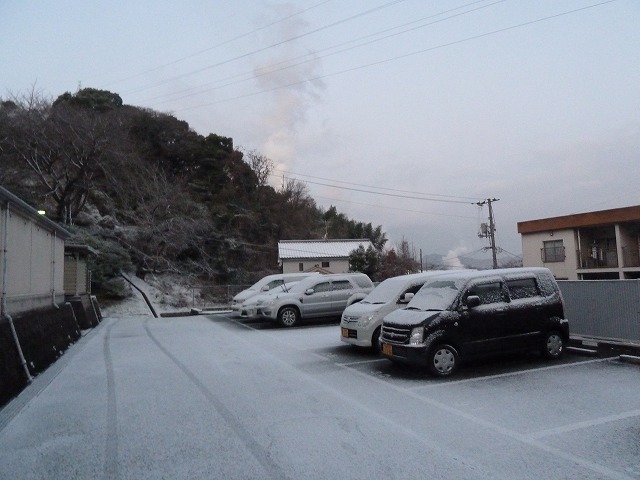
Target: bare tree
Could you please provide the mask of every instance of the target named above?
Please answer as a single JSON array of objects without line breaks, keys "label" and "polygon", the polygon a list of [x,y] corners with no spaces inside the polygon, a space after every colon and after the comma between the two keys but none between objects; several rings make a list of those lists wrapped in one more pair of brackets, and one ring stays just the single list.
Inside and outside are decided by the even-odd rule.
[{"label": "bare tree", "polygon": [[287,203],[288,204],[295,208],[302,207],[310,207],[315,206],[315,202],[310,195],[307,187],[305,183],[295,179],[287,179],[283,188],[281,191]]},{"label": "bare tree", "polygon": [[263,154],[259,154],[255,149],[245,155],[248,159],[248,163],[256,177],[257,181],[257,187],[259,188],[267,185],[269,176],[273,173],[274,167],[274,162]]},{"label": "bare tree", "polygon": [[84,207],[94,181],[94,177],[99,173],[102,160],[109,147],[113,126],[112,115],[76,107],[63,103],[54,106],[51,102],[33,89],[23,96],[14,96],[11,101],[15,107],[8,118],[2,152],[17,162],[20,162],[30,170],[41,187],[42,195],[55,205],[55,218],[69,223]]}]

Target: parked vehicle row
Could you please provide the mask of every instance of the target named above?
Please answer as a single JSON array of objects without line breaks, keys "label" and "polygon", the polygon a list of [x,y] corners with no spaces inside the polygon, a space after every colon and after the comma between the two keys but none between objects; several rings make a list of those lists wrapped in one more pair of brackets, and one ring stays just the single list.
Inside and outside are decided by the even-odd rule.
[{"label": "parked vehicle row", "polygon": [[453,374],[461,362],[478,356],[536,350],[550,359],[560,358],[569,339],[569,323],[565,316],[562,295],[552,274],[547,268],[514,268],[478,271],[474,270],[432,271],[389,278],[375,287],[367,275],[359,273],[315,275],[292,279],[260,294],[255,294],[237,306],[241,316],[262,318],[290,327],[307,318],[341,316],[340,340],[358,347],[370,347],[391,361],[422,366],[439,377]]}]

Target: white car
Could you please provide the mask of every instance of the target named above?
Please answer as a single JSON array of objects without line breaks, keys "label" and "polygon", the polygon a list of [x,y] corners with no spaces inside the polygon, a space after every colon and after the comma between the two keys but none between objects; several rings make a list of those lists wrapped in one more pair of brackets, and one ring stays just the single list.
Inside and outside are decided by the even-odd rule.
[{"label": "white car", "polygon": [[344,311],[341,318],[341,341],[360,347],[372,347],[375,351],[379,350],[378,340],[382,323],[384,316],[397,309],[405,306],[429,278],[437,275],[452,272],[444,270],[431,271],[388,278],[382,282],[362,300],[347,307]]},{"label": "white car", "polygon": [[250,298],[256,295],[267,292],[275,287],[282,285],[283,283],[297,281],[301,280],[310,276],[319,275],[317,272],[304,272],[300,273],[276,274],[266,276],[261,279],[250,287],[240,292],[232,298],[231,308],[234,313],[239,314],[241,305]]},{"label": "white car", "polygon": [[257,306],[260,314],[266,319],[279,322],[282,326],[291,327],[303,319],[321,317],[340,316],[349,303],[357,301],[366,296],[374,287],[369,277],[362,273],[347,273],[343,274],[329,274],[310,277],[302,280],[295,285],[287,292],[269,296]]},{"label": "white car", "polygon": [[261,316],[258,313],[258,305],[266,301],[270,296],[289,292],[292,287],[299,282],[295,281],[293,282],[288,282],[273,288],[264,293],[252,296],[241,304],[238,310],[240,317],[250,319]]}]

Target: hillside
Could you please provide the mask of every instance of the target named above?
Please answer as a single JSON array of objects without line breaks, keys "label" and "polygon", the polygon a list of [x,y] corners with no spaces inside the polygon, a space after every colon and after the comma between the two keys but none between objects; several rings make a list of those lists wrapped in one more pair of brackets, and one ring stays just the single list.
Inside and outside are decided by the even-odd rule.
[{"label": "hillside", "polygon": [[123,287],[119,271],[134,272],[142,278],[149,273],[170,273],[215,283],[250,283],[256,278],[277,269],[277,242],[281,239],[344,238],[370,238],[380,253],[386,242],[386,236],[381,227],[350,219],[333,207],[323,211],[310,196],[304,183],[294,180],[286,181],[279,190],[268,184],[274,162],[257,151],[243,152],[234,147],[233,139],[214,133],[203,136],[193,131],[187,123],[171,115],[124,104],[117,93],[86,88],[73,94],[66,93],[53,100],[44,98],[35,92],[0,100],[0,183],[35,208],[45,210],[47,216],[74,233],[72,241],[86,243],[100,252],[92,266],[94,287],[106,295],[119,296]]}]

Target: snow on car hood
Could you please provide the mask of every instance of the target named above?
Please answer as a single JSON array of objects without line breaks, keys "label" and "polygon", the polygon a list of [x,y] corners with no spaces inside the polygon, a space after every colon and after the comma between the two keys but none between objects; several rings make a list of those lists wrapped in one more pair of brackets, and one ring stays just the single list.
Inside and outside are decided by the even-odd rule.
[{"label": "snow on car hood", "polygon": [[382,309],[386,305],[382,304],[378,304],[357,302],[349,306],[345,309],[343,314],[347,316],[356,317],[360,317],[368,314],[375,313]]},{"label": "snow on car hood", "polygon": [[424,323],[425,320],[431,320],[441,314],[443,311],[434,311],[430,310],[428,311],[412,309],[408,309],[399,309],[392,312],[385,316],[383,322],[386,324],[414,326]]}]

